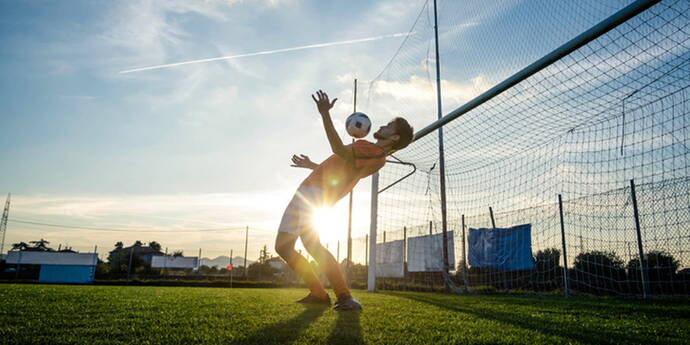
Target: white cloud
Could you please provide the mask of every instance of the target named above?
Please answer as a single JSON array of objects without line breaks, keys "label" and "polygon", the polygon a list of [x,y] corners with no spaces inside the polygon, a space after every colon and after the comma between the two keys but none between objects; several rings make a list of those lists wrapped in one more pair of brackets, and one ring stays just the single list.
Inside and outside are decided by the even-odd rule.
[{"label": "white cloud", "polygon": [[[81,251],[87,251],[98,245],[101,255],[117,241],[130,243],[137,239],[146,241],[155,240],[172,249],[184,249],[187,255],[195,255],[198,248],[202,248],[206,256],[226,255],[230,248],[234,248],[236,253],[244,247],[244,226],[250,226],[249,259],[255,257],[253,253],[265,244],[271,247],[280,218],[293,192],[293,188],[236,193],[173,194],[145,195],[13,195],[10,221],[7,240],[7,244],[44,238],[50,241],[56,248],[58,243],[70,245]],[[365,182],[355,193],[355,198],[353,234],[357,237],[367,232],[369,223],[369,198],[368,187]],[[329,232],[323,236],[325,240],[341,240],[342,251],[347,228],[346,219],[347,199],[335,206],[334,213],[342,216]],[[26,220],[46,223],[134,231],[128,232],[118,232],[48,227],[15,222]],[[211,232],[194,232],[189,230],[227,228],[227,231]],[[167,230],[162,232],[146,230]]]},{"label": "white cloud", "polygon": [[[397,100],[406,99],[422,102],[435,101],[436,95],[436,90],[434,82],[418,76],[411,76],[409,80],[404,82],[390,81],[380,81],[375,84],[374,92],[380,95],[388,95]],[[457,103],[461,102],[465,102],[477,96],[478,94],[492,86],[483,75],[479,75],[466,82],[456,82],[448,80],[441,80],[441,89],[444,100],[452,101]]]},{"label": "white cloud", "polygon": [[[102,45],[118,48],[120,53],[114,60],[119,60],[118,65],[127,66],[145,64],[166,63],[176,47],[181,45],[184,40],[193,38],[192,34],[183,28],[185,23],[176,16],[183,15],[198,15],[211,20],[221,22],[228,21],[228,8],[241,3],[249,3],[274,7],[296,3],[294,0],[265,0],[257,1],[223,0],[190,1],[182,0],[144,0],[129,2],[120,2],[116,3],[107,17],[103,26],[105,30],[95,38]],[[121,49],[125,49],[129,54],[121,54]]]},{"label": "white cloud", "polygon": [[[159,195],[131,195],[72,196],[14,195],[12,202],[13,214],[19,214],[23,217],[69,217],[76,221],[105,219],[109,224],[117,226],[118,222],[117,217],[126,215],[126,219],[142,217],[169,219],[165,226],[178,229],[193,226],[227,226],[235,224],[246,224],[246,220],[253,215],[263,215],[267,219],[274,219],[274,206],[286,204],[290,190],[275,190],[273,191],[259,191],[243,193],[218,193]],[[156,228],[156,222],[147,226],[145,222],[141,222],[134,228]],[[129,221],[125,220],[126,228],[131,228]]]}]

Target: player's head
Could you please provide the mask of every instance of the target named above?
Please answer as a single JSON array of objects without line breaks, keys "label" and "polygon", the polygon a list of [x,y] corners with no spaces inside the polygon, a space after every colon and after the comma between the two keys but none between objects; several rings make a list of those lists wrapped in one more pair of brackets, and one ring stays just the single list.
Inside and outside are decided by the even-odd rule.
[{"label": "player's head", "polygon": [[374,133],[374,138],[381,141],[388,141],[392,150],[399,150],[409,145],[412,141],[414,137],[414,133],[413,129],[405,119],[400,117],[396,117],[385,125],[380,127],[378,131]]}]

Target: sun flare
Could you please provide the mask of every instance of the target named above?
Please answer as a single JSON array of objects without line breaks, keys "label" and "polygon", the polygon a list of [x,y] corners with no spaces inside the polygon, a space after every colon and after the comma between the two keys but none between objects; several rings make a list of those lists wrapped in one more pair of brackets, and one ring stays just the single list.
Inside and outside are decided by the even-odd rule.
[{"label": "sun flare", "polygon": [[347,224],[347,215],[340,212],[335,208],[329,208],[324,207],[320,208],[315,208],[312,219],[312,224],[314,228],[319,234],[322,243],[325,244],[337,241],[341,236],[340,232]]}]

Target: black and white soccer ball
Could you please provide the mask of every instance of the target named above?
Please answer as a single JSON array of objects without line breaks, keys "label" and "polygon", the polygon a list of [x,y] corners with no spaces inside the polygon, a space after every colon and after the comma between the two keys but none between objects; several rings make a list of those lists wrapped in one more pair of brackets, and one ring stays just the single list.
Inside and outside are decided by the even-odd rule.
[{"label": "black and white soccer ball", "polygon": [[346,129],[349,135],[355,138],[362,138],[366,136],[369,132],[371,128],[371,122],[369,118],[366,114],[360,112],[356,112],[347,117],[346,123]]}]

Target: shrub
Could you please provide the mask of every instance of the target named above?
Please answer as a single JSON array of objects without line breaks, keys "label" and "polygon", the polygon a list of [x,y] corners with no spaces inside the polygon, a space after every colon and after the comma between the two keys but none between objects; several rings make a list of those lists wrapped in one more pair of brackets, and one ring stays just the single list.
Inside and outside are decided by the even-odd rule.
[{"label": "shrub", "polygon": [[626,275],[622,260],[614,252],[598,251],[591,251],[578,254],[575,259],[573,267],[573,288],[580,291],[599,294],[622,293],[627,292],[627,287],[624,282]]}]

